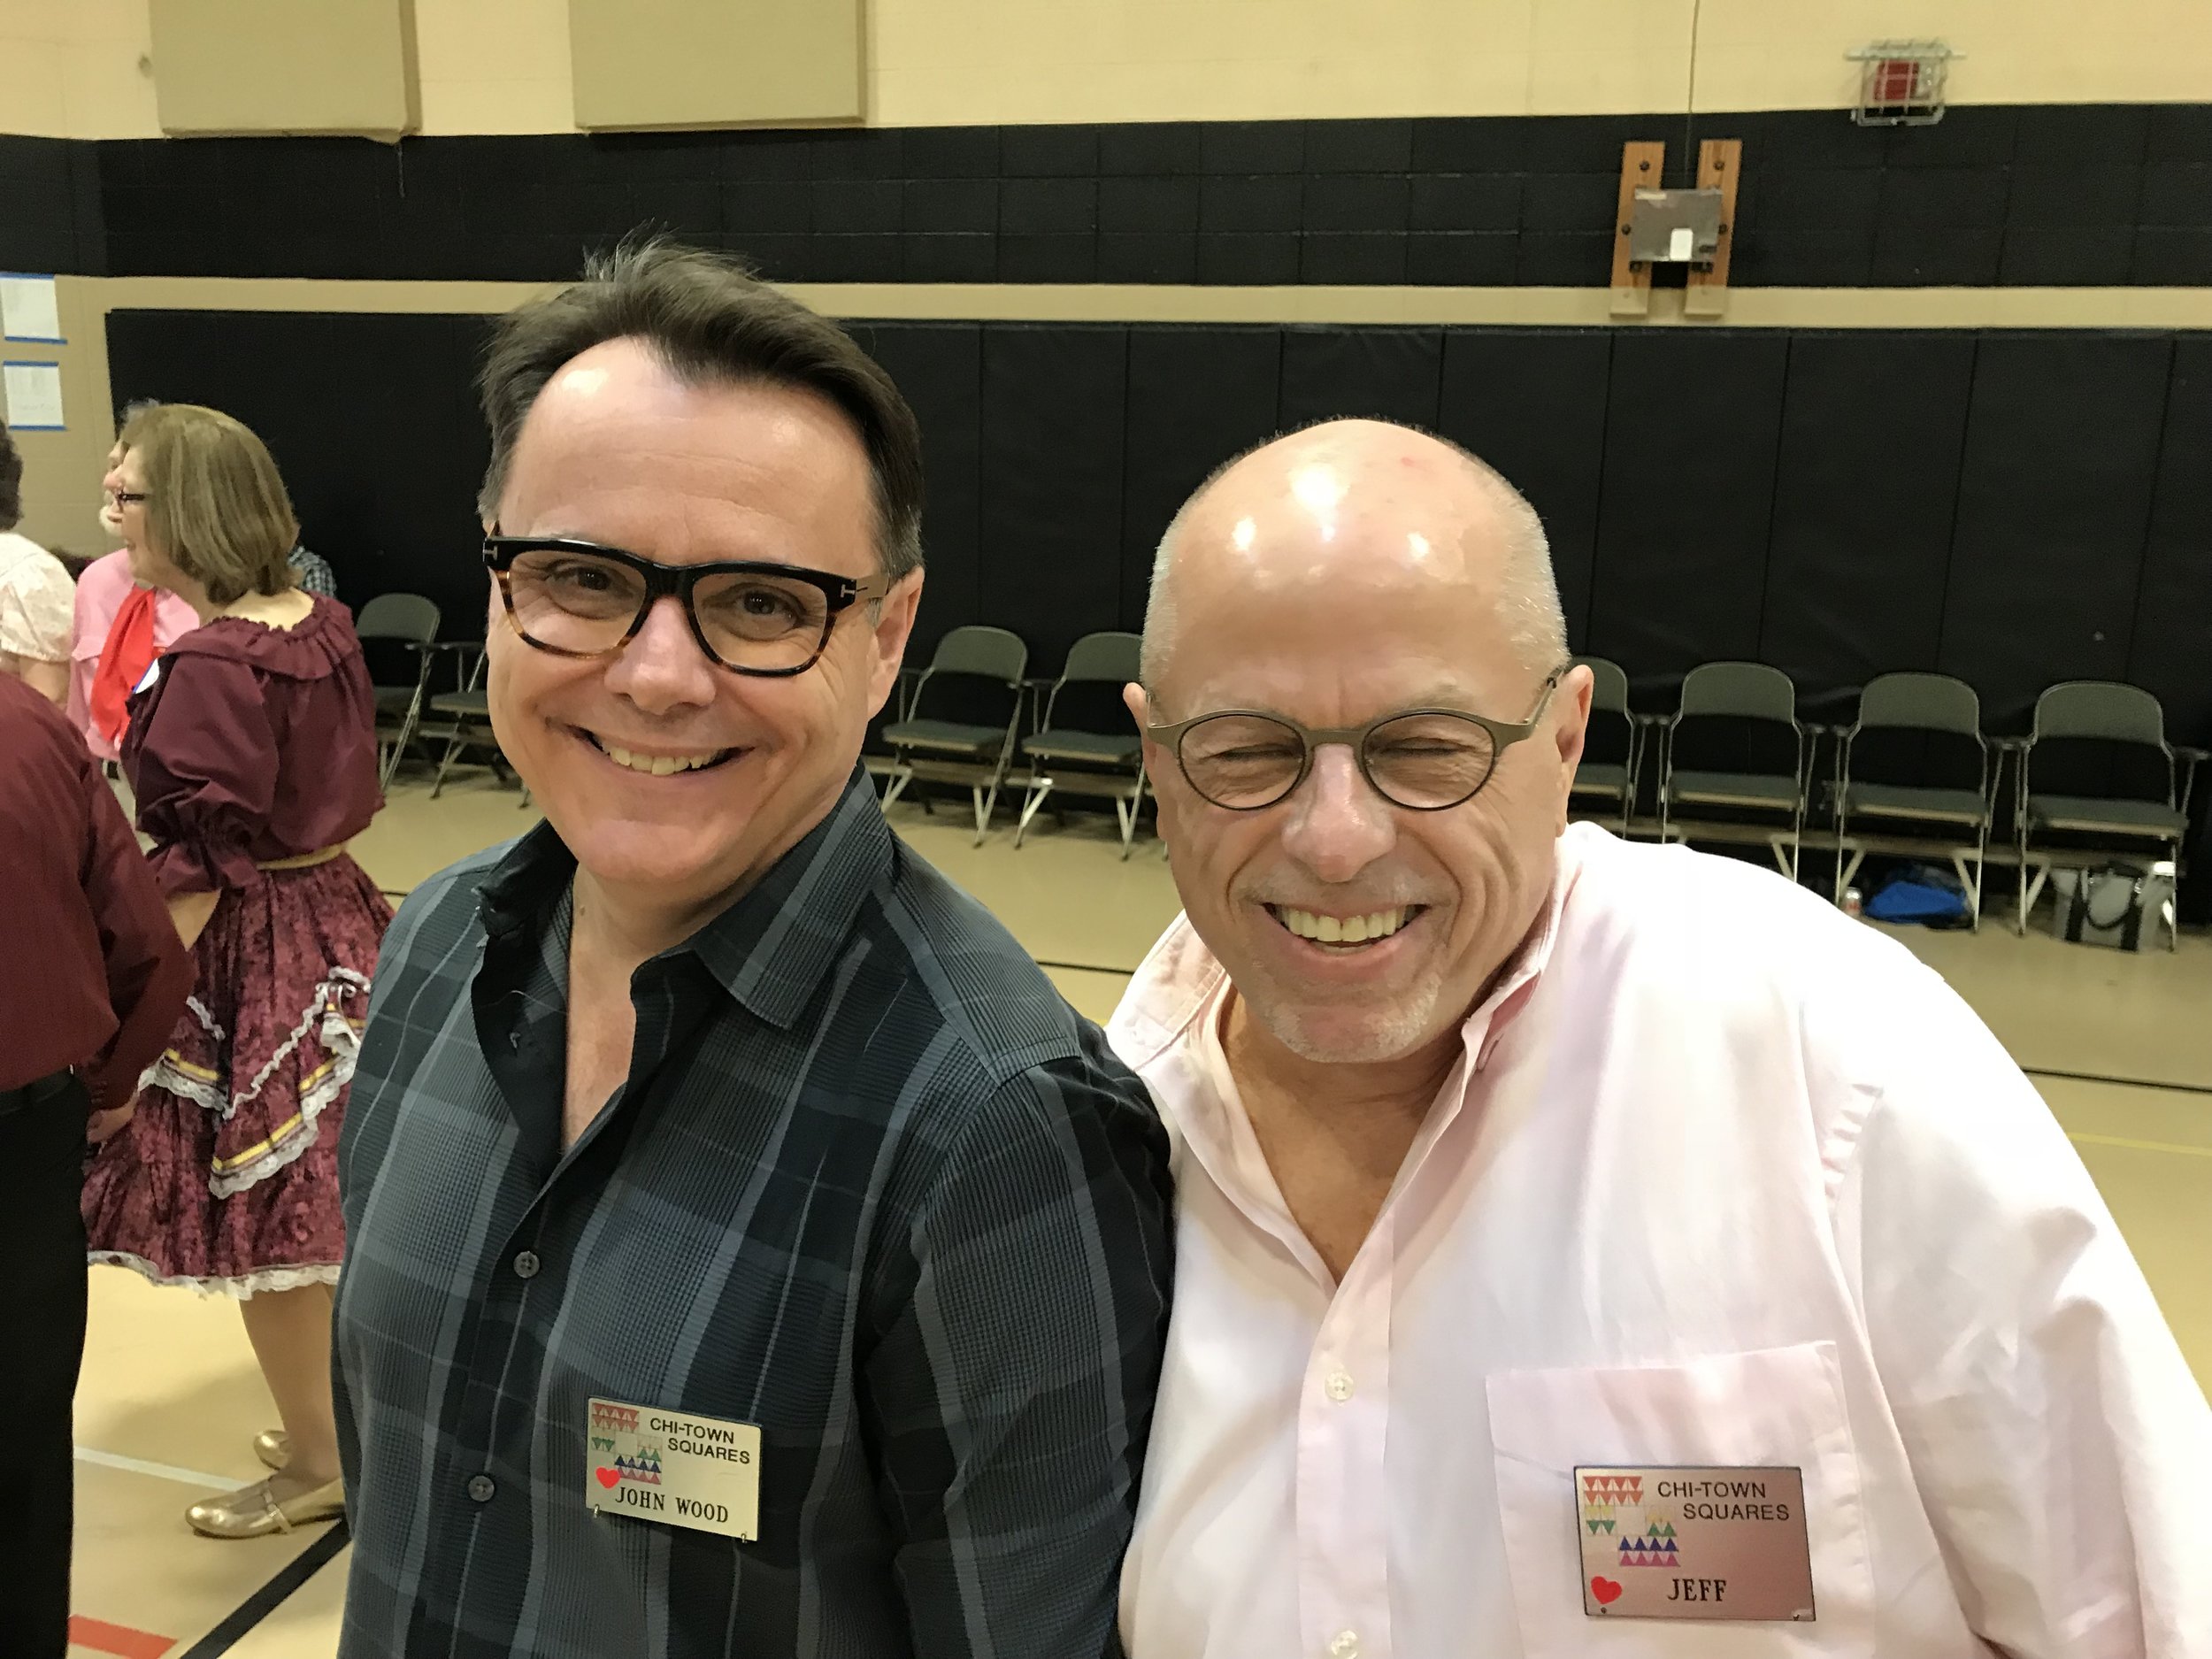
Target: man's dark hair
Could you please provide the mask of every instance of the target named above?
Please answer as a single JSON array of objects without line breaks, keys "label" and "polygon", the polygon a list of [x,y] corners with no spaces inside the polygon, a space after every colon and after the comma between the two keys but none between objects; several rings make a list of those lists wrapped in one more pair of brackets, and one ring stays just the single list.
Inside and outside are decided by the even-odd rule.
[{"label": "man's dark hair", "polygon": [[4,423],[0,423],[0,534],[13,530],[21,518],[21,493],[22,461]]},{"label": "man's dark hair", "polygon": [[880,565],[894,581],[921,565],[920,525],[923,480],[918,429],[913,413],[888,375],[840,326],[764,283],[735,260],[658,239],[627,241],[611,253],[591,256],[581,280],[507,314],[497,322],[478,385],[493,449],[479,504],[484,520],[494,521],[515,445],[534,399],[562,366],[595,344],[632,336],[649,343],[679,377],[694,383],[768,383],[809,390],[835,403],[853,424],[871,464]]}]

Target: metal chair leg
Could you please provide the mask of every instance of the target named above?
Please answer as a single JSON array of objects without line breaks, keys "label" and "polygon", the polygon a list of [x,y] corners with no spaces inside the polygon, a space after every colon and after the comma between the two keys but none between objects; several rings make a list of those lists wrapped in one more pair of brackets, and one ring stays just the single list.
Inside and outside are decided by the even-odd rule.
[{"label": "metal chair leg", "polygon": [[2181,861],[2182,843],[2177,840],[2170,847],[2170,858],[2173,871],[2169,898],[2173,907],[2172,918],[2168,926],[2170,953],[2178,951],[2179,894],[2179,869]]},{"label": "metal chair leg", "polygon": [[1033,780],[1018,818],[1013,844],[1016,849],[1022,848],[1027,829],[1044,803],[1053,786],[1052,779]]},{"label": "metal chair leg", "polygon": [[988,786],[987,794],[983,785],[972,786],[972,792],[975,805],[976,835],[973,846],[981,847],[987,836],[988,825],[999,789],[999,781],[995,778]]},{"label": "metal chair leg", "polygon": [[887,810],[899,799],[914,775],[910,767],[902,763],[899,769],[893,772],[890,782],[881,800],[881,807]]},{"label": "metal chair leg", "polygon": [[392,741],[389,751],[380,770],[380,789],[388,789],[401,761],[407,744],[411,741],[419,723],[422,688],[419,686],[415,695],[396,736]]},{"label": "metal chair leg", "polygon": [[1121,860],[1126,862],[1131,855],[1145,786],[1144,774],[1140,771],[1132,795],[1127,800],[1125,812],[1121,797],[1116,797],[1117,812],[1121,820],[1122,841]]},{"label": "metal chair leg", "polygon": [[430,796],[431,800],[438,798],[453,759],[463,744],[463,735],[458,723],[450,734],[438,767]]}]

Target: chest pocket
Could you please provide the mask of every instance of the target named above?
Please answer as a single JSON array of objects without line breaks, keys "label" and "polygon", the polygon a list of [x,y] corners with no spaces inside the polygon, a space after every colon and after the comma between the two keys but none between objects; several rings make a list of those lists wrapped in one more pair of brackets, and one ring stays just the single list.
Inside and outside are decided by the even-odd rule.
[{"label": "chest pocket", "polygon": [[[1860,1477],[1832,1343],[1707,1356],[1681,1365],[1626,1369],[1569,1369],[1500,1373],[1486,1382],[1499,1505],[1516,1615],[1527,1659],[1729,1659],[1729,1655],[1870,1656],[1874,1651],[1873,1594]],[[1573,1471],[1577,1466],[1796,1466],[1802,1473],[1816,1618],[1806,1623],[1604,1619],[1585,1615],[1584,1574]]]}]

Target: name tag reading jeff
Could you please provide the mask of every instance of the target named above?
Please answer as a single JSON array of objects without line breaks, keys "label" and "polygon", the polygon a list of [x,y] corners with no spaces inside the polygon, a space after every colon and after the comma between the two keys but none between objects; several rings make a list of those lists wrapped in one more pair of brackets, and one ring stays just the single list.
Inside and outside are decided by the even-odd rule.
[{"label": "name tag reading jeff", "polygon": [[1577,1467],[1575,1476],[1586,1614],[1594,1617],[1809,1622],[1816,1618],[1801,1471],[1785,1467]]},{"label": "name tag reading jeff", "polygon": [[593,1398],[589,1403],[590,1435],[586,1496],[589,1509],[711,1532],[748,1541],[757,1540],[761,1434],[758,1426]]}]

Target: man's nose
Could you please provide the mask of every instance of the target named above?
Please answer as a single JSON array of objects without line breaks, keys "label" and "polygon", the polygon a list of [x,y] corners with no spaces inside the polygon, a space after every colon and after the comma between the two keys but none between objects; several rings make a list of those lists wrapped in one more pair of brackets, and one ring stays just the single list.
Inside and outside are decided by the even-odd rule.
[{"label": "man's nose", "polygon": [[1397,827],[1392,808],[1367,781],[1349,745],[1330,743],[1316,749],[1308,777],[1293,795],[1283,837],[1285,849],[1324,882],[1348,882],[1394,846]]},{"label": "man's nose", "polygon": [[712,703],[717,691],[718,667],[705,655],[694,635],[680,599],[665,595],[654,602],[637,634],[624,647],[606,672],[606,687],[650,713]]}]

